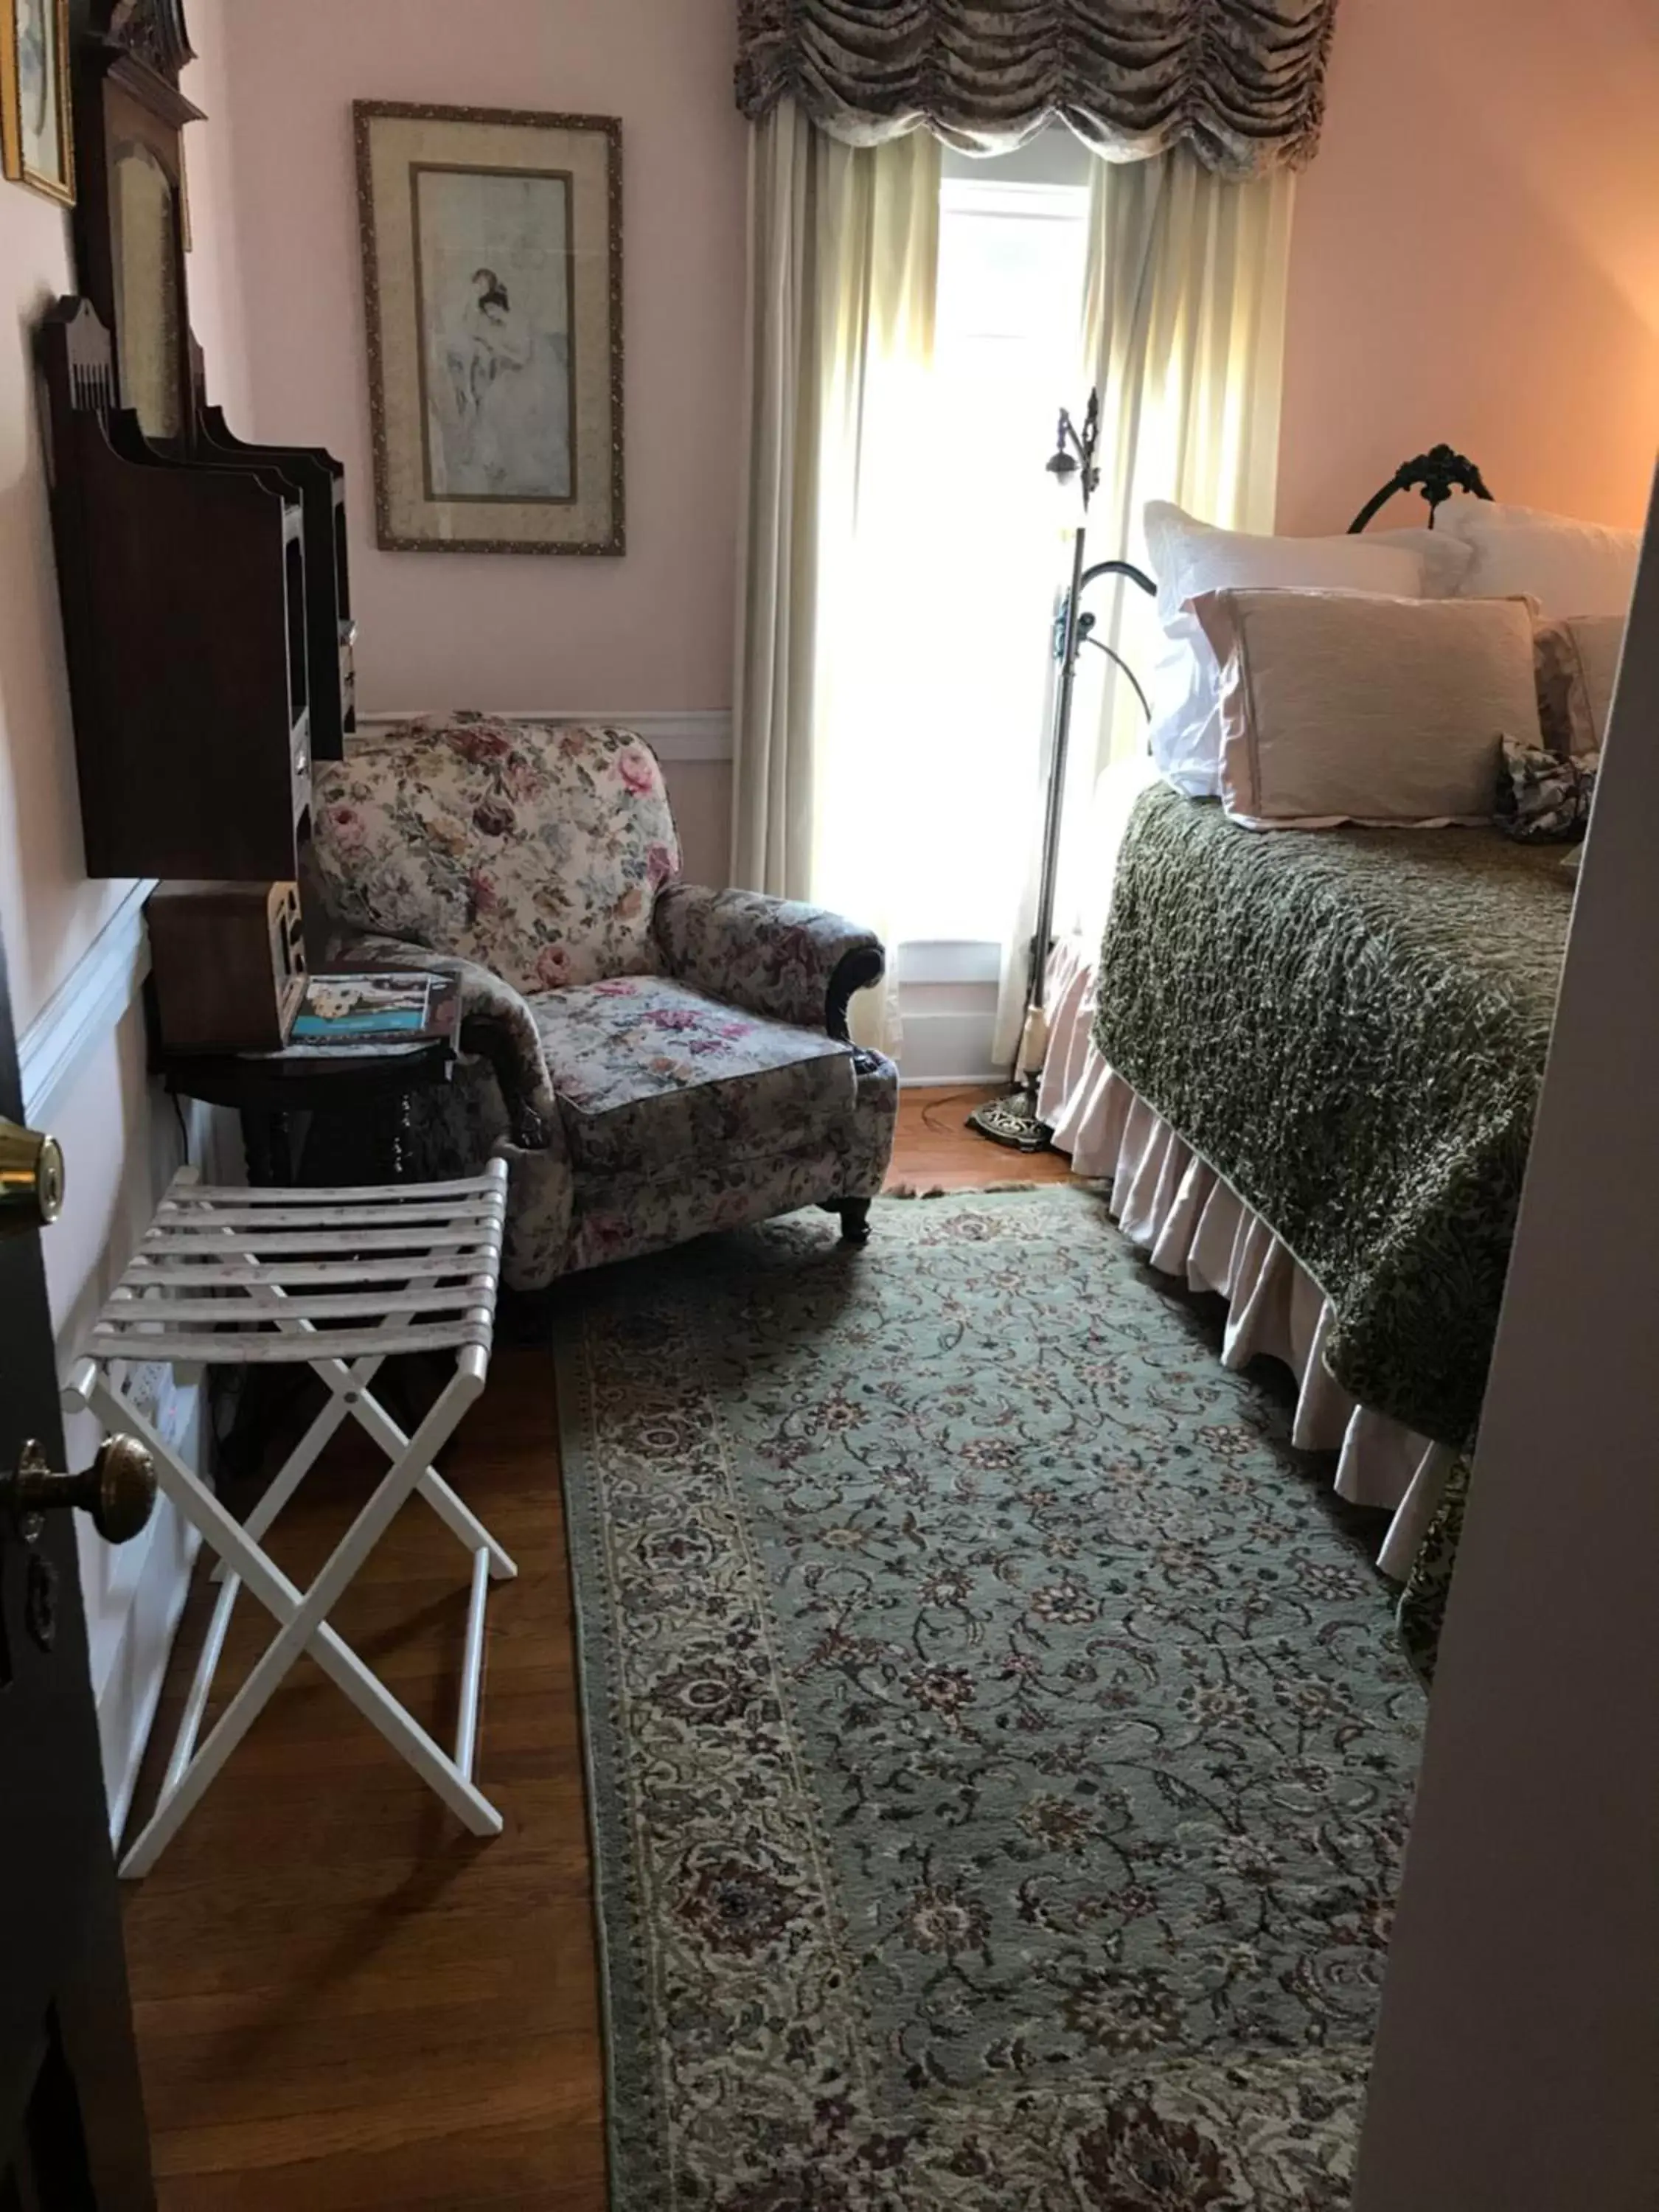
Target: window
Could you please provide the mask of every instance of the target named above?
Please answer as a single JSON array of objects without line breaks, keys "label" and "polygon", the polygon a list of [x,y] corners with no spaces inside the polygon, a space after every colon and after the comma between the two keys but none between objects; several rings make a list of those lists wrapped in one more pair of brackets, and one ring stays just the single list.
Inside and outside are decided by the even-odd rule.
[{"label": "window", "polygon": [[[929,659],[928,712],[913,767],[927,839],[915,850],[893,920],[902,939],[1000,941],[1007,932],[1037,834],[1034,808],[1051,672],[1050,624],[1056,592],[1066,580],[1071,513],[1043,469],[1060,404],[1075,404],[1088,212],[1087,152],[1064,133],[1039,164],[1031,148],[1005,160],[949,161],[942,186],[939,283],[928,469],[938,479],[917,489],[933,508],[930,569],[917,583],[915,649]],[[1073,167],[1076,181],[1019,175],[1018,171]]]}]

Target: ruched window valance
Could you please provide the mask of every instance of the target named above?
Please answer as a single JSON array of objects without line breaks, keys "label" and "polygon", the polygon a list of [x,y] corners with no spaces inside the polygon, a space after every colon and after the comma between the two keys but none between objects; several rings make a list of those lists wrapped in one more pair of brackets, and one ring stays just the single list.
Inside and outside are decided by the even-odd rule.
[{"label": "ruched window valance", "polygon": [[738,106],[753,120],[790,98],[822,129],[854,143],[871,144],[926,126],[952,144],[981,153],[1009,149],[1057,117],[1101,152],[1120,159],[1151,155],[1187,142],[1207,167],[1227,176],[1247,177],[1307,162],[1316,148],[1335,0],[739,0]]}]

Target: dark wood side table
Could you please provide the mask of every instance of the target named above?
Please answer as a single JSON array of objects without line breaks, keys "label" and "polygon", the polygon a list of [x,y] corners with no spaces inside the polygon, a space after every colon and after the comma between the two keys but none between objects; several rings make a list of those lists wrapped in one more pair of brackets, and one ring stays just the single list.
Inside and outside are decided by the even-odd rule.
[{"label": "dark wood side table", "polygon": [[410,1095],[416,1089],[450,1081],[459,1054],[459,994],[454,988],[434,996],[428,1028],[438,1033],[406,1044],[380,1036],[353,1043],[291,1044],[282,1051],[214,1055],[164,1052],[161,1066],[167,1091],[239,1112],[250,1183],[263,1187],[290,1187],[299,1181],[300,1163],[291,1121],[294,1115],[312,1113],[362,1121],[368,1141],[363,1149],[373,1162],[370,1179],[393,1182],[403,1179]]}]

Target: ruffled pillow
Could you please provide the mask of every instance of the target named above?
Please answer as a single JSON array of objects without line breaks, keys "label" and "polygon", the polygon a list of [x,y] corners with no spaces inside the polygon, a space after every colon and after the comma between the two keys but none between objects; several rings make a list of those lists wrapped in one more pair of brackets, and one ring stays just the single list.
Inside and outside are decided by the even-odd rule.
[{"label": "ruffled pillow", "polygon": [[1582,838],[1588,824],[1599,763],[1599,752],[1566,757],[1543,747],[1523,743],[1506,735],[1502,740],[1495,812],[1499,826],[1510,836],[1522,842],[1565,842]]}]

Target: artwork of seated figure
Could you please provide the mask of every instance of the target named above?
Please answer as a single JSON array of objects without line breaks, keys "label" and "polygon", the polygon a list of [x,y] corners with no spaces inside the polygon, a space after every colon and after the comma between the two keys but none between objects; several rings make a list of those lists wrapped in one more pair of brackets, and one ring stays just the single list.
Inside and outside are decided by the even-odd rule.
[{"label": "artwork of seated figure", "polygon": [[444,499],[568,501],[574,495],[571,412],[569,197],[563,178],[485,175],[424,167],[416,172],[416,206],[426,393],[428,495]]}]

